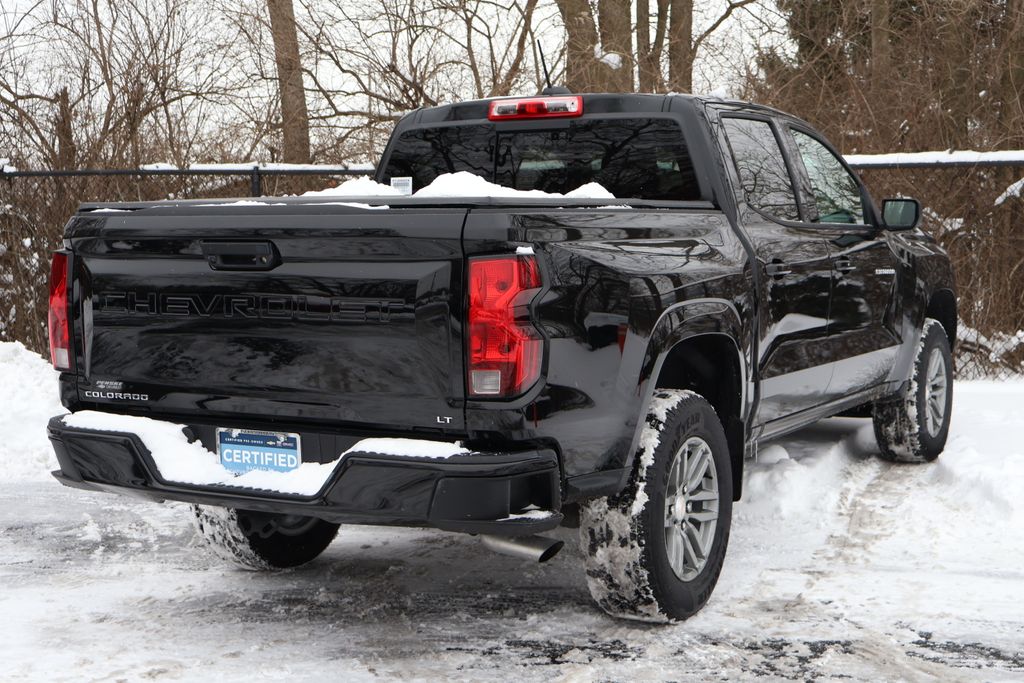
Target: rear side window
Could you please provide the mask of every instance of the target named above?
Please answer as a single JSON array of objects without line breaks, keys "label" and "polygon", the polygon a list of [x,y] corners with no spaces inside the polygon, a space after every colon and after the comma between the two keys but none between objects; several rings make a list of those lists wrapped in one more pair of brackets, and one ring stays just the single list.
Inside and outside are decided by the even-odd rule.
[{"label": "rear side window", "polygon": [[780,219],[796,221],[800,219],[793,186],[780,147],[769,123],[765,121],[739,118],[722,118],[723,123],[747,203],[753,207]]},{"label": "rear side window", "polygon": [[573,121],[567,126],[549,129],[527,129],[499,132],[494,125],[475,125],[413,130],[402,134],[391,153],[383,180],[387,183],[393,176],[412,176],[414,191],[422,188],[442,173],[468,171],[501,185],[521,190],[535,189],[563,194],[591,182],[599,183],[617,197],[667,201],[700,199],[701,195],[695,171],[680,128],[673,120],[630,118]]}]

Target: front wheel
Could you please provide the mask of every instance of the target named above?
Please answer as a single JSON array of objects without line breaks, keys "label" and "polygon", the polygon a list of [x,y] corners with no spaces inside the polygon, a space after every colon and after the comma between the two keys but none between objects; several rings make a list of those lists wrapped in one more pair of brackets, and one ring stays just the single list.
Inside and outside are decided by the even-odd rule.
[{"label": "front wheel", "polygon": [[723,566],[731,524],[732,494],[731,461],[723,428],[712,406],[702,396],[690,391],[658,390],[653,398],[640,438],[636,471],[630,485],[618,496],[593,500],[581,506],[580,536],[586,563],[588,585],[595,601],[611,616],[657,622],[686,619],[701,609],[710,597]]},{"label": "front wheel", "polygon": [[315,518],[295,515],[282,515],[217,507],[192,505],[196,529],[214,554],[243,568],[253,570],[268,570],[294,567],[312,561],[326,549],[337,534],[339,525]]},{"label": "front wheel", "polygon": [[947,439],[952,409],[953,383],[953,369],[949,341],[940,322],[929,318],[925,322],[917,349],[910,381],[905,394],[896,398],[876,403],[873,412],[873,426],[882,459],[897,462],[919,463],[934,461],[943,450]]}]

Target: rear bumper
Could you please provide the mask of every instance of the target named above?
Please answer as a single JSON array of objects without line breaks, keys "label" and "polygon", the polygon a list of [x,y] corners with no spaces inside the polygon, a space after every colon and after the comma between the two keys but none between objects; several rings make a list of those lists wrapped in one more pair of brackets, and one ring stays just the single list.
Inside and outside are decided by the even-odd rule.
[{"label": "rear bumper", "polygon": [[[170,500],[274,513],[307,515],[338,523],[435,527],[443,530],[512,536],[527,535],[550,530],[561,523],[560,470],[556,454],[547,448],[509,453],[478,453],[446,459],[431,459],[353,452],[339,460],[323,489],[315,496],[307,497],[228,486],[195,486],[162,480],[148,449],[138,435],[130,432],[97,431],[64,425],[60,416],[51,419],[47,429],[61,469],[52,474],[64,485],[81,489],[119,493],[159,502]],[[545,518],[513,516],[530,505],[553,513]]]}]

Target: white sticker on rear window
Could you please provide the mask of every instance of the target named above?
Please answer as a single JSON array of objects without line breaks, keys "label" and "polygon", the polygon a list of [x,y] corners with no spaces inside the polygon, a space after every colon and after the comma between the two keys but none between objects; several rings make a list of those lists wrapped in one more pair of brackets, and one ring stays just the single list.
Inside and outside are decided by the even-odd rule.
[{"label": "white sticker on rear window", "polygon": [[411,176],[402,176],[398,177],[392,177],[390,180],[391,187],[396,190],[405,195],[411,195],[413,188],[413,180]]}]

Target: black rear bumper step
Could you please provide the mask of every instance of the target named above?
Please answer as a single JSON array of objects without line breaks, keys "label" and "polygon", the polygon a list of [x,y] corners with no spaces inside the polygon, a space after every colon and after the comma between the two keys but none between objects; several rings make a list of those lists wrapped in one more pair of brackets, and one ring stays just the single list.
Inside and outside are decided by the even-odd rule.
[{"label": "black rear bumper step", "polygon": [[[158,502],[169,500],[274,513],[311,516],[338,523],[431,527],[451,531],[512,536],[536,534],[558,527],[562,519],[559,463],[554,450],[540,449],[506,453],[477,453],[442,460],[353,452],[339,461],[323,489],[313,497],[226,486],[199,486],[163,481],[144,443],[134,433],[97,431],[66,426],[60,416],[51,419],[47,429],[61,468],[52,475],[64,485],[82,489],[118,493]],[[552,511],[546,518],[513,516],[528,507]]]}]

